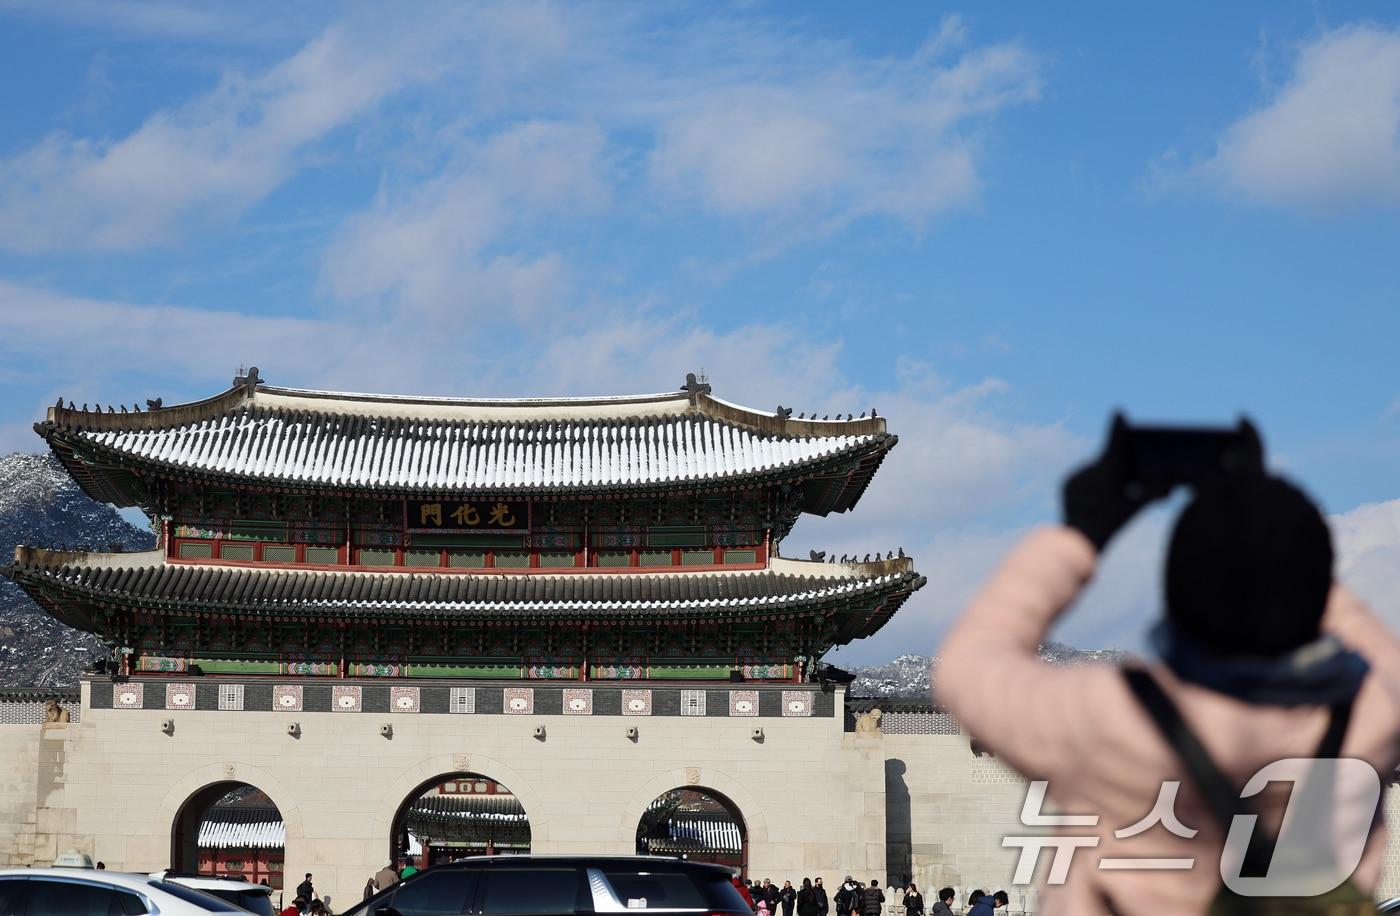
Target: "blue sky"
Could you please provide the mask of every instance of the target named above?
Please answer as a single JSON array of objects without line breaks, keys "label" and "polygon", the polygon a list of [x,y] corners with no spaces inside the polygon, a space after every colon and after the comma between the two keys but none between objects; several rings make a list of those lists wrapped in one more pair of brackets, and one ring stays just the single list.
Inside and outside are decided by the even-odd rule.
[{"label": "blue sky", "polygon": [[[1392,368],[1400,318],[1400,17],[1393,4],[1176,4],[976,5],[722,4],[238,5],[0,2],[0,452],[38,446],[28,425],[61,394],[78,402],[198,399],[225,387],[239,365],[256,364],[275,385],[471,395],[587,394],[663,390],[703,367],[723,398],[821,413],[879,408],[902,439],[867,497],[851,516],[803,522],[787,548],[864,552],[904,545],[932,581],[884,633],[840,655],[851,662],[929,649],[968,594],[1025,527],[1054,516],[1056,481],[1092,449],[1115,405],[1140,418],[1221,421],[1246,411],[1262,425],[1275,463],[1309,487],[1337,520],[1345,576],[1400,622],[1399,386]],[[1164,512],[1156,513],[1112,551],[1101,583],[1058,635],[1075,643],[1130,645],[1152,611]]]}]

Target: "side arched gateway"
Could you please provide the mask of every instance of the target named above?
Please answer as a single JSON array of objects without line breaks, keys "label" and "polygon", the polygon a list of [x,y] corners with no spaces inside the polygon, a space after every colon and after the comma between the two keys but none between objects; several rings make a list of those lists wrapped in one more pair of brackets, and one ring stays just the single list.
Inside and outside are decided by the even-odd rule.
[{"label": "side arched gateway", "polygon": [[741,811],[729,798],[712,789],[691,786],[665,791],[647,807],[637,825],[636,842],[638,854],[677,855],[694,860],[718,863],[747,871],[747,832]]},{"label": "side arched gateway", "polygon": [[389,839],[390,861],[410,861],[419,868],[476,855],[522,854],[530,852],[531,832],[528,817],[519,799],[505,785],[485,775],[471,772],[453,772],[437,776],[420,784],[406,796],[395,815]]},{"label": "side arched gateway", "polygon": [[177,812],[172,825],[170,866],[173,871],[240,878],[255,883],[265,882],[274,889],[282,889],[286,830],[281,812],[269,796],[253,785],[236,781],[221,781],[204,786],[189,797]]}]

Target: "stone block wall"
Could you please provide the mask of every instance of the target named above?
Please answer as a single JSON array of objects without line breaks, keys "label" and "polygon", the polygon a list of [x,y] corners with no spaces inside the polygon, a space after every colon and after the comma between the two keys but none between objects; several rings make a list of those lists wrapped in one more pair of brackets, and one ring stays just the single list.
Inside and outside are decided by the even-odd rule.
[{"label": "stone block wall", "polygon": [[1027,833],[1018,820],[1025,797],[1025,781],[997,759],[972,755],[967,737],[955,735],[887,734],[883,739],[886,761],[888,879],[896,885],[907,877],[922,888],[928,901],[939,887],[953,886],[962,901],[971,888],[1006,889],[1012,895],[1013,911],[1034,904],[1031,888],[1014,888],[1011,882],[1019,851],[1001,847],[1003,836]]},{"label": "stone block wall", "polygon": [[41,726],[37,724],[2,724],[0,728],[0,866],[32,864],[32,843],[37,814],[37,776]]},{"label": "stone block wall", "polygon": [[[287,827],[286,875],[314,874],[318,892],[330,894],[338,910],[358,898],[366,878],[386,863],[393,820],[401,804],[452,773],[474,771],[498,780],[518,796],[531,822],[534,853],[634,853],[636,826],[646,805],[668,789],[697,784],[732,800],[745,819],[752,876],[825,876],[830,883],[848,872],[885,875],[885,754],[883,739],[845,733],[839,715],[799,717],[516,715],[500,713],[471,715],[150,708],[94,708],[85,684],[83,720],[68,727],[61,789],[39,760],[36,787],[50,797],[44,826],[55,849],[78,848],[114,868],[151,871],[169,864],[173,824],[184,801],[203,788],[222,781],[247,782],[265,791],[278,806]],[[174,720],[173,735],[160,728],[166,719]],[[295,737],[286,730],[293,721],[301,728]],[[392,738],[381,735],[383,724],[392,725]],[[632,725],[638,729],[637,741],[625,734]]]}]

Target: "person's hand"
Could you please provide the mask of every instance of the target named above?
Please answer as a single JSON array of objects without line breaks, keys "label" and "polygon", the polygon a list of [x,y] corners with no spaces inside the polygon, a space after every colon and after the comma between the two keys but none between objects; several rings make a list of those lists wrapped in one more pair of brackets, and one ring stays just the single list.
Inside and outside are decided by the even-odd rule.
[{"label": "person's hand", "polygon": [[1094,461],[1082,467],[1066,480],[1062,494],[1064,524],[1084,534],[1101,553],[1109,540],[1144,506],[1156,499],[1165,496],[1166,492],[1150,492],[1134,479],[1128,440],[1129,429],[1120,412],[1112,420],[1107,444],[1102,454]]}]

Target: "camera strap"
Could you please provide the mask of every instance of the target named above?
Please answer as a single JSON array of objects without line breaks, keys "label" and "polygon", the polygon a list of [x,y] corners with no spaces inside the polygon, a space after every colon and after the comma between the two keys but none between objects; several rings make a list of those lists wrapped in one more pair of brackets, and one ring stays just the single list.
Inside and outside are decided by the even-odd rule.
[{"label": "camera strap", "polygon": [[[1257,813],[1248,801],[1240,797],[1240,791],[1221,771],[1182,717],[1178,708],[1148,670],[1130,666],[1123,671],[1128,687],[1182,763],[1221,829],[1223,838],[1228,835],[1235,816]],[[1331,706],[1328,725],[1313,757],[1332,760],[1338,756],[1350,718],[1354,699],[1353,695]],[[1252,835],[1241,870],[1241,876],[1258,877],[1266,875],[1278,838],[1256,829]]]}]

